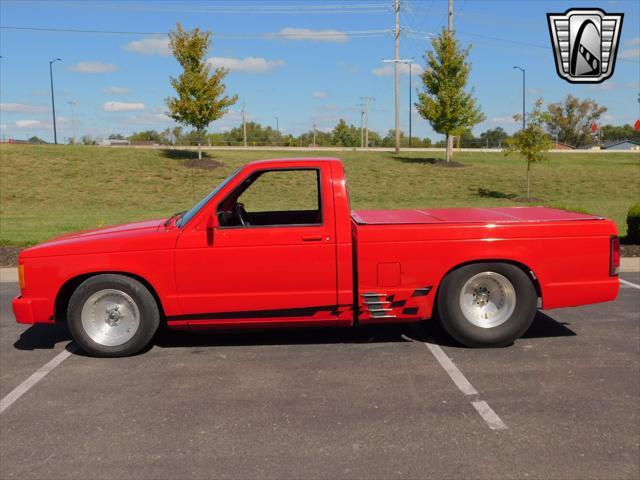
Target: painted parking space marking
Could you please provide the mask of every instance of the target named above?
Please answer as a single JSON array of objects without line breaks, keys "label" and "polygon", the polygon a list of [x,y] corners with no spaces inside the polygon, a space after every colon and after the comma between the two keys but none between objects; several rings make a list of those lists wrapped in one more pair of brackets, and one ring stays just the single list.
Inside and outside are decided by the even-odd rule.
[{"label": "painted parking space marking", "polygon": [[506,425],[489,405],[486,401],[473,401],[472,405],[492,430],[503,430],[508,429]]},{"label": "painted parking space marking", "polygon": [[630,282],[621,278],[619,280],[622,285],[638,289],[640,289],[640,285]]},{"label": "painted parking space marking", "polygon": [[486,401],[477,398],[479,394],[475,388],[458,368],[449,356],[444,352],[440,346],[426,341],[422,342],[410,338],[403,334],[402,336],[405,340],[418,343],[422,343],[426,346],[454,383],[463,394],[467,396],[474,397],[471,401],[472,405],[491,430],[507,430],[507,426],[489,405]]},{"label": "painted parking space marking", "polygon": [[449,357],[445,353],[440,346],[426,342],[424,342],[427,347],[431,352],[459,389],[466,395],[478,395],[477,391],[470,383]]},{"label": "painted parking space marking", "polygon": [[0,401],[0,414],[22,396],[26,393],[55,368],[70,356],[77,350],[77,346],[73,341],[66,346],[64,350],[57,355],[50,361],[35,372],[3,398]]}]

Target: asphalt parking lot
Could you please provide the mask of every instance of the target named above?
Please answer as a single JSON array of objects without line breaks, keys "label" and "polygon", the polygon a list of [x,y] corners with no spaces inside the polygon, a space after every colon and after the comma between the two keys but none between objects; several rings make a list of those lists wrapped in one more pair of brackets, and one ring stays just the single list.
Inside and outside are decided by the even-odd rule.
[{"label": "asphalt parking lot", "polygon": [[[155,478],[523,478],[640,479],[640,289],[623,284],[617,302],[539,313],[527,335],[509,348],[481,350],[464,349],[450,342],[433,321],[419,326],[391,326],[352,330],[315,330],[228,334],[162,333],[151,350],[130,359],[92,359],[78,352],[58,357],[72,342],[64,326],[27,326],[15,324],[9,302],[19,289],[15,283],[2,283],[0,298],[0,395],[5,407],[0,416],[0,478]],[[55,357],[62,361],[8,406],[5,398]],[[639,273],[624,273],[623,279],[640,285]]]}]

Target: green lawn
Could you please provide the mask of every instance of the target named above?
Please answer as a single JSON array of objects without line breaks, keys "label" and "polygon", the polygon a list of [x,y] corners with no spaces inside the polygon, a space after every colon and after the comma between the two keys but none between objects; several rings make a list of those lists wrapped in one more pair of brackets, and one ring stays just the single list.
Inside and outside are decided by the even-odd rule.
[{"label": "green lawn", "polygon": [[[64,232],[142,219],[162,217],[192,205],[235,168],[251,160],[278,157],[304,156],[306,152],[218,151],[208,153],[210,158],[222,163],[220,167],[210,170],[188,167],[184,158],[196,154],[146,149],[71,146],[0,145],[0,245],[30,245]],[[320,152],[316,155],[338,156],[343,159],[348,174],[352,209],[375,208],[494,206],[521,205],[513,198],[523,195],[525,164],[519,157],[505,157],[498,153],[457,153],[454,159],[466,165],[460,168],[445,168],[432,163],[442,154],[429,152],[402,153],[398,156],[384,152]],[[541,200],[535,203],[584,211],[609,217],[616,221],[621,234],[626,231],[625,216],[630,205],[640,200],[640,154],[586,154],[551,154],[549,163],[533,166],[532,195]],[[274,194],[285,197],[301,194],[294,187]]]}]

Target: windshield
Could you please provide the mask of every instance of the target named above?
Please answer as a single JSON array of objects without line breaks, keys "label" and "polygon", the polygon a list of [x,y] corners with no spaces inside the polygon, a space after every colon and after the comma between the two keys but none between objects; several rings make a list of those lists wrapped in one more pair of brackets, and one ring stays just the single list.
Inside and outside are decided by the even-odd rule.
[{"label": "windshield", "polygon": [[201,209],[205,205],[210,201],[212,197],[226,185],[240,170],[240,167],[234,171],[224,180],[219,184],[205,197],[189,210],[180,218],[176,224],[180,228],[191,220]]}]

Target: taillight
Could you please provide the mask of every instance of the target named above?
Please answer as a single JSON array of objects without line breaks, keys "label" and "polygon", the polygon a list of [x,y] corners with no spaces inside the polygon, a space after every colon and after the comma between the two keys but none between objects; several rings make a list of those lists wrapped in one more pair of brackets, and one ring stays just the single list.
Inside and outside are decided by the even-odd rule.
[{"label": "taillight", "polygon": [[618,236],[612,236],[610,239],[610,270],[609,272],[610,276],[617,276],[619,271],[620,263],[620,249],[619,240]]}]

